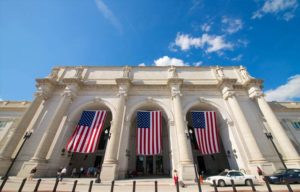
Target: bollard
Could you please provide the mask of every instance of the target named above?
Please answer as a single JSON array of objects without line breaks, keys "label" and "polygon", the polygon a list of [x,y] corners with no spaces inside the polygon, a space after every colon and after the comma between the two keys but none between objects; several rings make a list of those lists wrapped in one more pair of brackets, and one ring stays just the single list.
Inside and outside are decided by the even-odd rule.
[{"label": "bollard", "polygon": [[88,192],[91,192],[92,190],[93,180],[91,180],[90,183]]},{"label": "bollard", "polygon": [[236,187],[234,183],[234,180],[233,179],[229,180],[231,181],[232,187],[233,188],[233,192],[237,192]]},{"label": "bollard", "polygon": [[159,192],[158,191],[157,181],[155,180],[154,184],[155,182],[155,192]]},{"label": "bollard", "polygon": [[136,181],[133,181],[133,192],[135,192],[136,185]]},{"label": "bollard", "polygon": [[216,182],[217,181],[213,180],[213,184],[215,192],[218,192],[217,185],[216,186]]},{"label": "bollard", "polygon": [[38,179],[35,187],[34,192],[37,192],[41,181],[41,179]]},{"label": "bollard", "polygon": [[1,184],[0,188],[0,192],[2,192],[3,186],[4,188],[6,181],[7,183],[8,177],[4,177],[3,182]]},{"label": "bollard", "polygon": [[114,181],[115,183],[114,179],[111,184],[111,192],[115,191],[114,190]]},{"label": "bollard", "polygon": [[287,187],[289,192],[293,192],[293,191],[289,183],[287,182],[286,181],[286,185]]},{"label": "bollard", "polygon": [[255,187],[253,183],[252,179],[248,180],[250,181],[250,186],[251,184],[252,191],[256,191]]},{"label": "bollard", "polygon": [[73,185],[72,192],[75,192],[77,184],[77,182],[79,181],[75,180]]},{"label": "bollard", "polygon": [[22,181],[22,182],[19,188],[18,192],[22,192],[22,190],[24,186],[27,179],[25,177]]},{"label": "bollard", "polygon": [[55,184],[52,192],[56,192],[56,191],[58,184],[59,180],[60,179],[56,178]]},{"label": "bollard", "polygon": [[179,189],[179,182],[174,183],[176,184],[176,191],[179,192],[180,192]]},{"label": "bollard", "polygon": [[265,179],[266,187],[267,185],[268,192],[272,192],[272,190],[267,179]]},{"label": "bollard", "polygon": [[[201,192],[202,192],[201,184],[200,180],[201,182],[200,178],[199,180],[197,180],[198,187],[198,191]],[[202,180],[202,185],[203,183],[203,178]],[[201,174],[200,177],[202,177]]]}]

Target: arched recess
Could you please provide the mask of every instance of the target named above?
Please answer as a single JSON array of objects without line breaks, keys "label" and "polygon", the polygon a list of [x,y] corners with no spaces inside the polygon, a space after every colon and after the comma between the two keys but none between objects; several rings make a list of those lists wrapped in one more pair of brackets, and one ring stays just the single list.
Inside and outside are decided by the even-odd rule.
[{"label": "arched recess", "polygon": [[[138,176],[152,176],[154,175],[158,177],[163,176],[169,176],[172,165],[171,161],[169,157],[171,149],[170,139],[170,135],[169,121],[173,121],[173,115],[167,106],[161,102],[152,98],[148,99],[143,99],[139,101],[128,109],[126,119],[125,117],[126,123],[122,136],[120,151],[119,160],[119,178],[124,178],[129,177],[133,174],[137,173]],[[162,130],[163,150],[162,155],[156,156],[141,157],[136,155],[136,116],[138,110],[147,111],[158,110],[162,111]],[[141,162],[144,165],[141,168]],[[124,154],[121,153],[124,152]]]},{"label": "arched recess", "polygon": [[[82,112],[86,110],[107,110],[107,116],[104,124],[103,131],[100,136],[100,139],[97,145],[97,150],[93,153],[86,154],[78,153],[69,153],[65,151],[60,162],[61,166],[67,166],[70,172],[76,167],[77,173],[82,166],[87,172],[89,168],[94,171],[95,171],[97,167],[102,165],[105,152],[106,145],[108,137],[105,135],[105,129],[108,134],[110,128],[110,124],[115,113],[115,109],[112,104],[107,101],[97,98],[87,100],[81,100],[80,103],[75,103],[71,107],[67,115],[68,119],[61,134],[60,133],[62,139],[58,145],[64,148],[66,145],[69,139],[75,130],[76,126],[80,119]],[[95,169],[91,169],[92,166]],[[63,154],[63,152],[60,153]]]},{"label": "arched recess", "polygon": [[[244,166],[240,166],[238,158],[242,159],[237,155],[238,153],[237,143],[232,140],[234,134],[231,129],[233,128],[229,125],[233,122],[231,117],[229,113],[222,107],[218,104],[210,100],[201,97],[187,104],[184,108],[184,112],[187,123],[188,129],[193,131],[193,137],[191,138],[192,144],[192,149],[195,163],[197,164],[197,167],[200,174],[203,173],[207,175],[211,175],[216,174],[225,169],[238,169]],[[191,115],[191,111],[215,111],[217,116],[217,126],[219,133],[219,138],[221,149],[221,153],[209,155],[204,155],[200,154],[196,141],[192,124]]]}]

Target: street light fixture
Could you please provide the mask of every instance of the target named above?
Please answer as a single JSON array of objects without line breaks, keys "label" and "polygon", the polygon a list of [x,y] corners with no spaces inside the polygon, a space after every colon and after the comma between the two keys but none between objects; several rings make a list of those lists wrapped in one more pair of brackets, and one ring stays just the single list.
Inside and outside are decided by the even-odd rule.
[{"label": "street light fixture", "polygon": [[23,137],[23,141],[20,147],[17,152],[17,153],[13,159],[12,160],[10,165],[5,174],[1,179],[3,180],[8,177],[8,175],[16,160],[26,141],[31,136],[32,132],[28,131],[26,131],[25,135]]},{"label": "street light fixture", "polygon": [[266,137],[270,140],[279,158],[285,169],[287,170],[287,168],[286,164],[285,164],[281,154],[278,150],[273,140],[273,136],[272,136],[271,132],[265,132]]}]

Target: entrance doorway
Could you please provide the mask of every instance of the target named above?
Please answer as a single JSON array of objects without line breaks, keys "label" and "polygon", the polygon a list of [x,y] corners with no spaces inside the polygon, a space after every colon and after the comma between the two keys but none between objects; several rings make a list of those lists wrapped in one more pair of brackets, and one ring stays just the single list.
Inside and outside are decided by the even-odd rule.
[{"label": "entrance doorway", "polygon": [[142,176],[161,175],[163,175],[164,171],[163,166],[163,156],[159,155],[155,155],[157,156],[137,156],[136,163],[136,165],[137,175]]}]

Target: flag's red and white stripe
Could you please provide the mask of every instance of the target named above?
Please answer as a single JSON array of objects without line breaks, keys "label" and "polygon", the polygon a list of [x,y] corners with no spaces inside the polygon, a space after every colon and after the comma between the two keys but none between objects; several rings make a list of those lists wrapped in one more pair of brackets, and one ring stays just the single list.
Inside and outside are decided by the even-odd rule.
[{"label": "flag's red and white stripe", "polygon": [[104,126],[105,120],[107,113],[107,111],[95,111],[95,114],[93,120],[92,118],[91,126],[83,125],[78,124],[66,147],[66,150],[72,152],[87,153],[91,153],[95,151],[101,134]]}]

